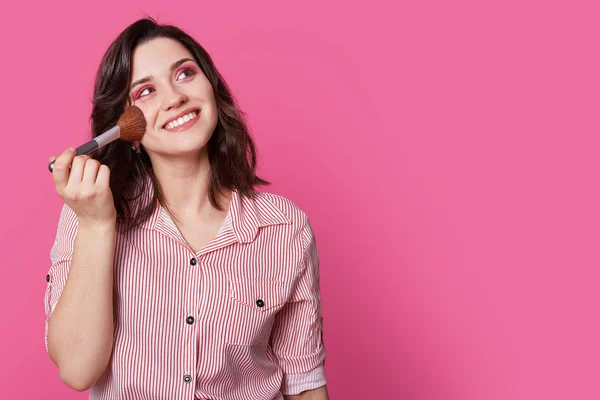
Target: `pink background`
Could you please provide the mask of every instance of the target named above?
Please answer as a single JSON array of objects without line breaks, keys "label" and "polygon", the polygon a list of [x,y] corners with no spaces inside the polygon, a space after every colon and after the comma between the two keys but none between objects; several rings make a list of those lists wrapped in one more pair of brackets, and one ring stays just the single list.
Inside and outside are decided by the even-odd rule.
[{"label": "pink background", "polygon": [[46,167],[47,157],[86,140],[93,77],[103,52],[119,31],[145,13],[188,30],[209,51],[247,113],[260,153],[260,172],[274,183],[268,190],[289,197],[307,212],[315,229],[321,260],[329,388],[332,399],[480,400],[485,399],[600,399],[600,329],[598,280],[600,263],[599,122],[600,33],[597,1],[407,1],[401,2],[299,1],[126,2],[105,0],[101,2],[4,2],[0,11],[2,147],[0,162],[0,244],[2,248],[0,351],[0,397],[8,399],[82,399],[88,396],[65,387],[45,352],[43,338],[45,277],[61,203]]}]

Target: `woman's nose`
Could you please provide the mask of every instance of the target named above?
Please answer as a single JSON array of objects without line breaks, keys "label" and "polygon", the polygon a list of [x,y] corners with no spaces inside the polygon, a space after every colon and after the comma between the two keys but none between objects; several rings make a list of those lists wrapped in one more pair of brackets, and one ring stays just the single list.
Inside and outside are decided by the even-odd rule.
[{"label": "woman's nose", "polygon": [[162,91],[164,94],[164,109],[167,111],[171,109],[176,108],[183,104],[187,101],[187,97],[182,93],[175,88],[172,87]]}]

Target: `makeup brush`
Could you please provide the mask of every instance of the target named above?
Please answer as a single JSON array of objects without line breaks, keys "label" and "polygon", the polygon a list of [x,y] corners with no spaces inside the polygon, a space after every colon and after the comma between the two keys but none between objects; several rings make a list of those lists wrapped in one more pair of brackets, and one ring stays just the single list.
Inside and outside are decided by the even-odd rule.
[{"label": "makeup brush", "polygon": [[[118,121],[117,125],[86,143],[76,148],[76,155],[87,154],[108,144],[119,138],[125,141],[130,142],[141,140],[146,130],[146,121],[142,111],[136,106],[131,105],[127,108]],[[49,171],[53,172],[54,160],[48,166]]]}]

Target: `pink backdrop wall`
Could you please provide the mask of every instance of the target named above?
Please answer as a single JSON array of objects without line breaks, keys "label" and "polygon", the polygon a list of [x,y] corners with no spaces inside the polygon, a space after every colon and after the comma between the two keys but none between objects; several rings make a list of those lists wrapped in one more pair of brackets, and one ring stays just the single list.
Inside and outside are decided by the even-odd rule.
[{"label": "pink backdrop wall", "polygon": [[260,171],[274,183],[268,190],[290,197],[309,214],[320,248],[329,387],[332,399],[480,400],[485,399],[600,399],[599,236],[599,44],[598,3],[593,1],[411,1],[399,2],[301,1],[126,2],[107,0],[100,2],[4,2],[0,13],[2,148],[0,160],[0,245],[2,249],[0,348],[0,397],[8,399],[84,399],[88,395],[74,392],[61,383],[56,369],[45,353],[43,337],[45,276],[61,203],[46,168],[47,157],[86,138],[94,72],[105,49],[119,31],[145,13],[188,30],[209,51],[247,113],[260,153]]}]

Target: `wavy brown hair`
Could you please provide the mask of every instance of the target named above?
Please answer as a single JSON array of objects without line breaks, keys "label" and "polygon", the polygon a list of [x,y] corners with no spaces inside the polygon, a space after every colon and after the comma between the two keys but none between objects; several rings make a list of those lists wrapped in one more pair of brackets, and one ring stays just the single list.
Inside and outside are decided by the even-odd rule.
[{"label": "wavy brown hair", "polygon": [[[207,145],[211,173],[209,184],[209,199],[212,205],[221,210],[217,200],[217,191],[221,192],[225,189],[234,189],[244,196],[253,197],[255,186],[270,184],[255,174],[256,162],[256,150],[243,115],[225,81],[216,68],[208,52],[193,38],[175,26],[158,24],[153,18],[144,18],[133,23],[120,33],[104,54],[96,76],[91,117],[92,136],[95,137],[116,125],[123,111],[128,105],[128,89],[131,83],[131,73],[132,55],[137,46],[156,38],[169,38],[182,44],[192,55],[212,86],[218,112],[218,123]],[[117,140],[97,151],[93,157],[110,168],[111,172],[110,186],[112,191],[120,229],[129,230],[142,224],[150,217],[158,203],[165,204],[148,155],[141,146],[141,153],[133,152],[129,143]]]}]

